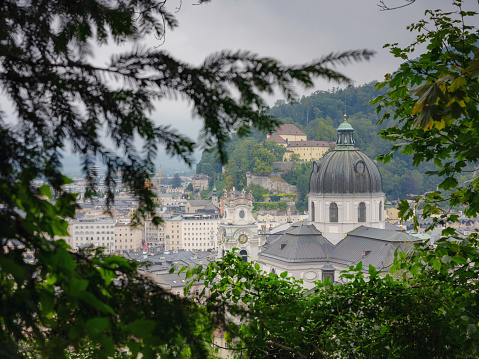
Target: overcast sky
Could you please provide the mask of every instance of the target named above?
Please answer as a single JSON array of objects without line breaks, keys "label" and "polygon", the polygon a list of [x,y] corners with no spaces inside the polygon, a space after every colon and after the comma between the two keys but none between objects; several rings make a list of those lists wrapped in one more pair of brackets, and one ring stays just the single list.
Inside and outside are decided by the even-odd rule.
[{"label": "overcast sky", "polygon": [[[295,64],[306,63],[330,53],[356,49],[369,49],[378,52],[370,62],[352,64],[338,69],[351,78],[357,86],[376,80],[382,80],[385,74],[396,70],[400,62],[382,48],[384,44],[397,42],[401,45],[407,45],[414,39],[415,35],[406,30],[406,26],[422,18],[427,8],[452,9],[451,0],[419,0],[410,6],[392,11],[380,11],[377,0],[216,0],[199,6],[194,4],[196,0],[167,0],[167,6],[173,10],[181,4],[181,8],[176,14],[180,26],[172,31],[168,30],[165,43],[160,46],[175,57],[196,64],[200,64],[207,55],[223,49],[249,50],[263,56],[273,57],[287,64]],[[201,128],[201,119],[191,119],[191,110],[186,102],[176,101],[161,101],[152,117],[159,123],[170,124],[184,134],[196,140]],[[338,85],[318,80],[314,88],[299,93],[306,95],[318,90],[326,90]],[[105,64],[111,53],[111,47],[96,51],[96,61]],[[388,5],[395,6],[404,4],[404,0],[385,0]],[[476,0],[466,0],[468,6],[477,11],[479,7]],[[270,105],[282,97],[278,95],[267,99]],[[152,39],[148,46],[157,46],[161,44],[159,40]],[[8,111],[9,107],[4,104],[3,108]]]},{"label": "overcast sky", "polygon": [[[368,49],[376,51],[377,55],[369,62],[352,64],[338,69],[353,79],[355,85],[361,85],[376,80],[382,80],[385,73],[396,71],[400,62],[382,48],[385,43],[409,44],[414,37],[405,27],[424,16],[424,11],[428,8],[451,8],[451,0],[419,0],[413,5],[393,11],[379,11],[377,0],[216,0],[198,7],[193,5],[194,1],[184,0],[181,8],[176,15],[181,25],[173,31],[168,31],[165,44],[161,47],[176,57],[195,63],[200,63],[208,54],[223,49],[246,49],[264,56],[274,57],[288,64],[297,64],[311,61],[329,53],[355,49]],[[199,119],[191,121],[190,110],[184,102],[162,102],[154,116],[160,122],[173,124],[195,139],[202,125]],[[307,95],[316,90],[326,90],[338,85],[324,81],[317,81],[315,88],[300,93]],[[404,4],[404,0],[391,0],[386,3],[391,6]],[[180,1],[169,0],[168,5],[172,8],[180,4]],[[281,98],[279,93],[276,98],[269,98],[268,102],[272,105],[276,99]],[[474,0],[470,0],[472,6],[478,3]]]}]

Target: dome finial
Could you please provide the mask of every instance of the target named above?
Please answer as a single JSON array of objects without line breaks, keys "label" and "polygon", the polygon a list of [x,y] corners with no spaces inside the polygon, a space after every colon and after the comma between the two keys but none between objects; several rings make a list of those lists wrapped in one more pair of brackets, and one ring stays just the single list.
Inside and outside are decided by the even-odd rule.
[{"label": "dome finial", "polygon": [[344,122],[347,122],[347,118],[346,109],[345,107],[344,114]]}]

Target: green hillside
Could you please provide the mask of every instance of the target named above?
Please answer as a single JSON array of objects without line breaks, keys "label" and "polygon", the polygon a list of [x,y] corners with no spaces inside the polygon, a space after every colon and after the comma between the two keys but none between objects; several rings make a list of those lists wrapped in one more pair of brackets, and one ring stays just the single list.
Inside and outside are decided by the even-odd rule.
[{"label": "green hillside", "polygon": [[[371,83],[356,87],[352,86],[345,89],[335,89],[328,91],[318,91],[291,103],[278,100],[269,112],[285,123],[293,123],[306,133],[309,140],[336,140],[336,129],[341,122],[346,111],[349,121],[355,130],[355,137],[357,145],[361,150],[373,159],[390,150],[392,144],[376,134],[379,130],[394,125],[392,120],[386,121],[381,125],[376,124],[380,117],[368,103],[380,94],[375,88],[375,83]],[[436,167],[431,163],[426,163],[413,167],[413,157],[400,153],[395,153],[394,158],[387,163],[377,162],[383,178],[383,189],[390,201],[435,189],[439,182],[438,178],[429,176],[425,173],[432,170]],[[231,137],[228,147],[229,161],[226,168],[228,172],[223,176],[227,186],[242,188],[246,185],[245,176],[246,171],[261,175],[269,175],[273,170],[272,163],[281,155],[268,156],[261,142],[266,138],[266,133],[254,132],[248,137],[239,139],[235,134]],[[222,167],[214,151],[205,151],[197,167],[197,173],[205,173],[212,176],[221,176]],[[292,184],[298,185],[298,181],[303,182],[309,179],[310,166],[298,166],[293,172],[282,175],[285,180]],[[299,186],[300,194],[298,200],[301,204],[299,209],[305,209],[305,203],[304,198],[308,190],[307,182]]]}]

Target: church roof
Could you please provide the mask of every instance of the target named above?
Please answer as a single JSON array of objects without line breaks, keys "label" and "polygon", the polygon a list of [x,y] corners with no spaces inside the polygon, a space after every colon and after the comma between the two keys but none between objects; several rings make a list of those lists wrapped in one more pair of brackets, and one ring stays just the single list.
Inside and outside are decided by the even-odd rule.
[{"label": "church roof", "polygon": [[310,178],[310,194],[361,194],[382,193],[382,180],[381,175],[375,163],[366,155],[360,151],[352,148],[345,149],[337,149],[330,152],[325,156],[313,164],[313,168]]},{"label": "church roof", "polygon": [[274,236],[277,238],[270,242],[268,247],[260,253],[260,256],[274,259],[286,262],[305,262],[324,261],[332,253],[334,246],[312,225],[305,225],[297,226],[293,225],[290,229],[281,234]]},{"label": "church roof", "polygon": [[267,240],[259,256],[285,262],[294,263],[329,262],[346,266],[355,265],[362,260],[363,268],[368,268],[369,263],[378,269],[385,269],[392,263],[396,249],[407,252],[411,249],[413,244],[419,240],[406,233],[397,230],[373,228],[361,226],[348,233],[346,237],[336,245],[331,244],[314,225],[305,224],[301,226],[301,222],[296,222],[288,229],[272,235]]},{"label": "church roof", "polygon": [[346,114],[344,121],[337,129],[338,137],[335,150],[330,152],[319,160],[313,163],[313,169],[310,176],[310,194],[363,194],[382,193],[382,178],[377,166],[368,156],[354,147],[355,143],[353,134],[354,130],[350,124],[346,121]]},{"label": "church roof", "polygon": [[363,226],[359,226],[353,230],[348,233],[347,237],[362,238],[367,238],[396,243],[399,242],[412,241],[413,237],[405,232],[394,230],[375,228]]}]

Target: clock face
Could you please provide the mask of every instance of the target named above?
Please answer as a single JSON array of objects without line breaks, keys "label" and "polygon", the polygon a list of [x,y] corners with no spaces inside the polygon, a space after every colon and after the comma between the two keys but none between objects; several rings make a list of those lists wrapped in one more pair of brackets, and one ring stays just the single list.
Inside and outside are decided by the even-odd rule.
[{"label": "clock face", "polygon": [[237,235],[237,240],[240,244],[244,245],[247,244],[248,240],[249,240],[249,236],[248,232],[244,231],[239,231]]}]

